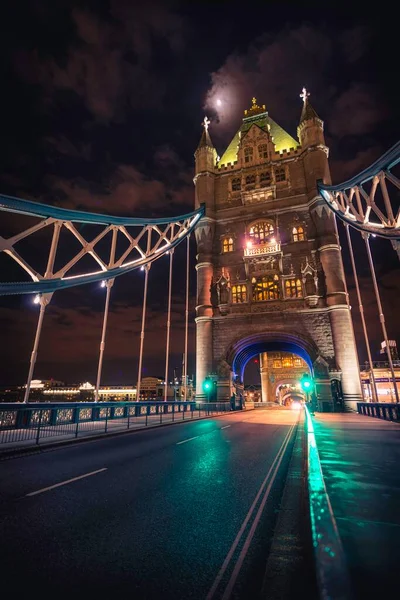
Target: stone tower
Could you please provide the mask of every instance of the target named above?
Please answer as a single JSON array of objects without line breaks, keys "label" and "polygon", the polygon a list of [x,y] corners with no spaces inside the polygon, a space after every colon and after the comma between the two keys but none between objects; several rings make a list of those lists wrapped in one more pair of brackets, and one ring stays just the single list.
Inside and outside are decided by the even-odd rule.
[{"label": "stone tower", "polygon": [[264,355],[273,352],[289,352],[303,358],[315,378],[317,395],[321,410],[332,410],[332,391],[340,381],[345,404],[352,409],[361,396],[358,362],[335,218],[318,194],[316,184],[318,178],[330,183],[329,167],[322,122],[309,102],[308,94],[303,89],[303,107],[297,132],[299,141],[293,138],[270,117],[264,105],[259,107],[253,97],[251,109],[245,110],[242,124],[220,159],[217,154],[208,131],[209,119],[204,119],[204,129],[195,156],[195,189],[196,207],[204,203],[206,211],[196,230],[197,253],[196,360],[196,398],[204,397],[202,385],[206,376],[212,375],[217,381],[218,400],[223,401],[242,391],[244,366],[253,356]]}]

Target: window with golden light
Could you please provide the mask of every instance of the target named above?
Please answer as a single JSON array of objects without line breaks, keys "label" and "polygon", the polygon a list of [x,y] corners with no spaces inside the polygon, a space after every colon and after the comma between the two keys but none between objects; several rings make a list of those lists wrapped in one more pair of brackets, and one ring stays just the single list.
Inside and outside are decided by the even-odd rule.
[{"label": "window with golden light", "polygon": [[280,359],[274,359],[273,362],[273,368],[282,368],[282,363]]},{"label": "window with golden light", "polygon": [[305,230],[303,226],[299,225],[292,228],[292,238],[294,242],[303,241],[306,239],[305,236]]},{"label": "window with golden light", "polygon": [[253,159],[253,148],[251,147],[245,147],[244,150],[244,155],[245,163],[248,163],[252,161]]},{"label": "window with golden light", "polygon": [[232,252],[234,246],[232,237],[227,237],[223,239],[222,245],[222,249],[223,253]]},{"label": "window with golden light", "polygon": [[247,288],[245,284],[236,284],[238,285],[233,285],[231,289],[232,299],[232,303],[234,304],[239,303],[243,303],[247,302]]},{"label": "window with golden light", "polygon": [[286,173],[285,168],[277,168],[275,172],[275,176],[276,182],[281,182],[286,180]]},{"label": "window with golden light", "polygon": [[293,367],[293,360],[292,356],[285,356],[287,357],[283,357],[282,362],[283,367]]},{"label": "window with golden light", "polygon": [[266,275],[268,276],[256,277],[258,278],[253,277],[252,281],[253,301],[258,302],[262,301],[275,300],[279,299],[279,279],[278,275]]},{"label": "window with golden light", "polygon": [[249,235],[251,239],[254,243],[262,243],[268,240],[274,233],[274,226],[270,223],[265,221],[263,222],[259,222],[252,225],[249,231]]},{"label": "window with golden light", "polygon": [[303,363],[302,359],[297,357],[298,358],[294,358],[294,366],[296,367],[300,367],[304,364]]},{"label": "window with golden light", "polygon": [[302,281],[298,278],[293,278],[289,279],[286,279],[284,284],[285,292],[285,297],[290,298],[302,298],[303,296]]}]

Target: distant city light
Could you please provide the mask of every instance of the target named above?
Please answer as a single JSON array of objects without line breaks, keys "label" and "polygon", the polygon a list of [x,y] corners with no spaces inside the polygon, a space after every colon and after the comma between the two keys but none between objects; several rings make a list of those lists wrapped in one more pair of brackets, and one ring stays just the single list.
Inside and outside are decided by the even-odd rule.
[{"label": "distant city light", "polygon": [[35,304],[39,304],[40,302],[40,295],[38,294],[34,297],[33,302]]},{"label": "distant city light", "polygon": [[144,266],[142,265],[140,269],[142,271],[144,271]]},{"label": "distant city light", "polygon": [[101,285],[101,286],[103,289],[106,285],[106,281],[104,280],[102,280]]}]

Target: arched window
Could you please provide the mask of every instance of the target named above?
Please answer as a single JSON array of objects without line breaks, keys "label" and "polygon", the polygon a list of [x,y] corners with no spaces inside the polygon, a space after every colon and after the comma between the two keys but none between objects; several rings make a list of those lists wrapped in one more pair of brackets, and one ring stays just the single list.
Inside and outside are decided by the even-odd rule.
[{"label": "arched window", "polygon": [[236,304],[237,303],[243,303],[247,302],[247,289],[246,285],[242,284],[237,284],[239,285],[233,285],[231,289],[232,297],[232,303]]},{"label": "arched window", "polygon": [[269,239],[274,233],[274,227],[271,223],[267,222],[258,222],[251,226],[249,233],[251,240],[255,243],[263,243]]},{"label": "arched window", "polygon": [[286,175],[285,168],[281,167],[283,168],[280,168],[276,169],[275,176],[276,182],[281,182],[286,180]]},{"label": "arched window", "polygon": [[246,186],[250,185],[254,185],[256,181],[256,176],[254,175],[247,175],[246,180]]},{"label": "arched window", "polygon": [[303,296],[302,281],[298,278],[291,278],[285,280],[285,298],[302,298]]},{"label": "arched window", "polygon": [[241,189],[241,179],[239,178],[235,178],[233,179],[232,180],[232,191],[240,191]]},{"label": "arched window", "polygon": [[303,241],[305,240],[305,230],[303,226],[301,225],[292,228],[292,237],[294,242]]},{"label": "arched window", "polygon": [[260,184],[262,187],[271,185],[271,176],[270,172],[263,172],[260,174],[259,181],[260,179]]},{"label": "arched window", "polygon": [[251,147],[245,147],[244,149],[244,153],[245,163],[248,163],[252,161],[253,159],[253,148]]},{"label": "arched window", "polygon": [[253,291],[253,301],[257,302],[261,301],[274,300],[279,299],[279,279],[278,275],[267,275],[269,276],[256,277],[258,278],[253,277],[252,281]]},{"label": "arched window", "polygon": [[223,239],[222,245],[222,249],[223,253],[232,252],[233,250],[233,238],[231,237],[227,237]]},{"label": "arched window", "polygon": [[263,144],[259,146],[258,147],[259,158],[268,158],[268,148],[267,144]]}]

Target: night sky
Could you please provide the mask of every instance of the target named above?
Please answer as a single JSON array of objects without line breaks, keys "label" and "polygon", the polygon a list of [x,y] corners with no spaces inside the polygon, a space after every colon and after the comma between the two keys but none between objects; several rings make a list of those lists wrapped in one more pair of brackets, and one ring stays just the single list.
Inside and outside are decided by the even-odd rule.
[{"label": "night sky", "polygon": [[[301,112],[300,89],[305,85],[311,93],[310,101],[324,122],[333,182],[339,182],[361,171],[399,139],[397,78],[397,26],[389,11],[360,11],[350,4],[252,2],[137,2],[131,1],[15,0],[2,10],[0,29],[0,62],[2,89],[0,96],[0,192],[69,208],[133,216],[179,215],[194,208],[194,153],[201,134],[201,122],[206,113],[211,119],[210,133],[220,156],[238,128],[245,108],[250,108],[252,95],[265,104],[272,118],[294,136]],[[70,382],[95,381],[105,291],[95,284],[55,293],[46,314],[35,377]],[[113,289],[103,375],[103,384],[134,383],[137,376],[143,273],[133,273],[117,280]],[[38,313],[29,296],[0,298],[0,385],[25,382]],[[149,305],[143,375],[163,375],[168,261],[166,257],[150,270]],[[400,340],[400,326],[397,309],[400,287],[399,262],[390,244],[375,238],[372,243],[390,339]],[[184,328],[184,247],[176,253],[170,366],[181,370]],[[382,339],[364,251],[357,234],[353,234],[373,351],[377,360]],[[28,223],[23,217],[0,214],[1,235],[5,237]],[[348,262],[345,258],[361,362],[366,358]],[[192,268],[189,375],[194,373],[194,333],[195,275]],[[0,265],[2,281],[25,280],[23,272],[2,255]],[[40,240],[29,250],[40,261]],[[192,262],[194,266],[195,245],[192,241]]]}]

